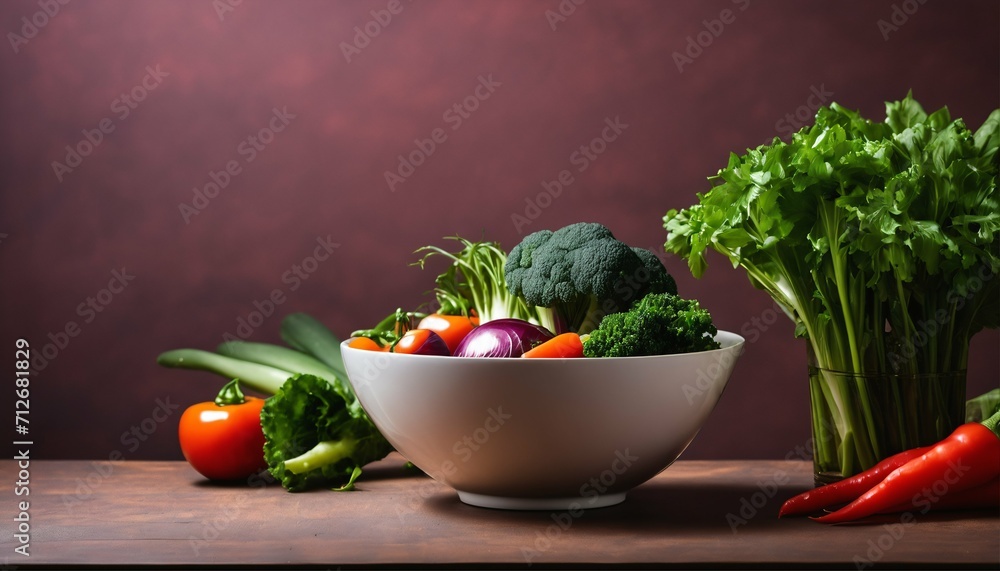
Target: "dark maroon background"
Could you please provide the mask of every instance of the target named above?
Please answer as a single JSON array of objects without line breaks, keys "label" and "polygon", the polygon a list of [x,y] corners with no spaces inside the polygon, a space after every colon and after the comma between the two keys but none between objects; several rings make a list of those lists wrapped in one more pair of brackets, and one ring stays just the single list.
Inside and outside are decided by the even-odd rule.
[{"label": "dark maroon background", "polygon": [[[12,376],[15,337],[27,337],[38,352],[72,320],[81,330],[31,382],[31,425],[35,457],[105,458],[116,450],[128,458],[178,458],[175,411],[145,442],[123,440],[123,433],[151,416],[158,398],[182,405],[212,397],[220,379],[204,373],[161,369],[154,362],[159,351],[185,346],[212,348],[276,288],[286,299],[252,335],[255,340],[275,342],[281,315],[297,310],[313,313],[341,335],[371,324],[394,308],[422,303],[434,273],[409,267],[415,248],[455,234],[514,245],[524,232],[585,220],[602,222],[632,245],[659,249],[665,237],[660,220],[667,209],[689,206],[730,154],[791,131],[787,120],[817,92],[880,119],[884,101],[903,97],[909,88],[930,109],[945,105],[975,128],[999,102],[1000,6],[994,1],[968,2],[630,2],[587,1],[553,29],[545,15],[560,2],[403,2],[403,9],[348,63],[341,49],[388,1],[267,3],[247,0],[220,18],[212,1],[180,3],[73,2],[46,19],[35,1],[0,3],[0,31],[21,33],[25,18],[49,21],[24,45],[1,47],[0,236],[2,336],[8,378]],[[716,256],[706,277],[694,281],[681,259],[665,258],[686,296],[699,298],[723,329],[746,333],[751,342],[715,412],[686,458],[783,458],[810,438],[804,348],[786,318],[774,315],[770,299]],[[972,343],[969,394],[997,386],[997,331],[983,333]],[[390,192],[383,175],[440,126],[448,137],[406,181]],[[188,224],[178,208],[233,159],[243,171]],[[115,129],[60,183],[51,165],[107,117]],[[586,171],[577,173],[570,154],[599,135],[607,117],[629,125]],[[576,179],[526,227],[517,229],[511,219],[565,168]],[[242,141],[268,125],[274,107],[296,116],[249,164],[238,150]],[[89,324],[76,308],[107,285],[114,269],[136,276]],[[318,236],[341,245],[294,291],[282,275],[312,253]],[[456,131],[443,113],[474,92],[481,75],[501,84]],[[714,23],[726,8],[736,17],[680,72],[672,56]],[[147,66],[169,73],[125,119],[114,110],[115,100],[142,82]],[[10,422],[12,380],[2,392]],[[902,24],[883,37],[878,21]]]}]

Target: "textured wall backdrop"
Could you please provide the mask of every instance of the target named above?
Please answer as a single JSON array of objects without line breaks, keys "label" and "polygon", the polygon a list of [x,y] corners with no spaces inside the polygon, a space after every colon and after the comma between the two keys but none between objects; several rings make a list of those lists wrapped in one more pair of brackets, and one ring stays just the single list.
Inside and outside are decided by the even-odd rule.
[{"label": "textured wall backdrop", "polygon": [[[408,266],[416,248],[456,234],[514,245],[524,233],[583,220],[602,222],[630,244],[660,249],[664,211],[689,205],[729,155],[799,128],[817,104],[835,101],[881,119],[884,101],[903,97],[910,88],[929,109],[944,105],[976,127],[998,103],[1000,58],[997,2],[854,1],[846,3],[746,0],[698,2],[562,1],[283,2],[205,0],[169,3],[4,1],[0,7],[0,27],[8,41],[0,50],[1,179],[0,220],[0,330],[8,369],[13,369],[14,339],[26,336],[41,358],[30,388],[34,455],[51,458],[180,458],[175,433],[180,407],[213,396],[220,381],[205,373],[160,369],[153,360],[161,350],[186,346],[211,348],[251,318],[253,340],[277,341],[280,316],[297,310],[313,313],[341,335],[371,324],[394,308],[423,302],[434,274]],[[783,457],[810,438],[804,345],[764,295],[718,257],[703,280],[693,280],[681,259],[665,258],[683,292],[711,310],[720,328],[742,332],[752,341],[717,409],[686,458]],[[997,386],[997,331],[974,340],[968,392]],[[536,198],[565,169],[572,176],[551,201]],[[281,302],[269,316],[252,316],[277,289]],[[14,408],[9,384],[2,400]]]}]

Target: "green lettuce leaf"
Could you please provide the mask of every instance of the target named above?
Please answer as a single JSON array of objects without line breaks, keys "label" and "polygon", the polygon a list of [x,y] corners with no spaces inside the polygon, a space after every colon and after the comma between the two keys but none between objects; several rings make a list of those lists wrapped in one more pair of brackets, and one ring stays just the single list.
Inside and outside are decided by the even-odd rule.
[{"label": "green lettuce leaf", "polygon": [[318,487],[337,487],[350,490],[363,465],[385,458],[393,448],[383,437],[355,400],[344,389],[313,375],[298,375],[287,380],[278,393],[268,399],[261,412],[261,424],[266,439],[264,450],[271,474],[289,491],[301,491]]}]

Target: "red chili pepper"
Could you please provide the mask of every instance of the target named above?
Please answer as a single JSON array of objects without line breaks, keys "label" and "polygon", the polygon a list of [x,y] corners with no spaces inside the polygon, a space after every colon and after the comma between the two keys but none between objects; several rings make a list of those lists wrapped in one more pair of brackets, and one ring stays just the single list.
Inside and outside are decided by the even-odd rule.
[{"label": "red chili pepper", "polygon": [[889,457],[883,460],[875,466],[855,476],[808,491],[791,498],[784,503],[779,511],[779,517],[817,512],[834,505],[849,503],[885,479],[890,473],[933,448],[932,446],[927,446],[904,451]]},{"label": "red chili pepper", "polygon": [[954,493],[949,493],[939,497],[931,494],[914,497],[910,502],[896,506],[881,513],[892,513],[912,511],[917,511],[924,513],[931,511],[952,510],[987,508],[1000,509],[1000,477],[980,486]]},{"label": "red chili pepper", "polygon": [[857,519],[888,510],[915,500],[922,495],[930,497],[942,497],[980,486],[1000,476],[1000,439],[986,424],[993,420],[992,426],[996,426],[996,419],[1000,418],[1000,412],[983,424],[973,422],[961,425],[948,437],[932,447],[932,449],[891,472],[884,480],[846,506],[832,513],[813,519],[825,523],[839,523]]}]

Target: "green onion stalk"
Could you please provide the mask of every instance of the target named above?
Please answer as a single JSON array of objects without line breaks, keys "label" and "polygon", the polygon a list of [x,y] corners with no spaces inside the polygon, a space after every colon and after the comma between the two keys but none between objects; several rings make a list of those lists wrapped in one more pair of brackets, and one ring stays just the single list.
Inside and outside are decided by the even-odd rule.
[{"label": "green onion stalk", "polygon": [[424,268],[429,258],[442,257],[450,262],[448,268],[437,277],[434,293],[441,313],[469,315],[474,309],[481,325],[496,319],[509,318],[521,319],[536,324],[541,324],[537,309],[509,291],[506,285],[504,271],[507,255],[498,243],[485,241],[475,242],[457,236],[448,238],[459,243],[463,247],[454,253],[433,245],[420,247],[416,252],[423,255],[414,265]]},{"label": "green onion stalk", "polygon": [[797,336],[807,339],[817,479],[844,477],[857,473],[898,451],[937,442],[963,421],[969,341],[979,330],[1000,326],[1000,244],[1000,204],[997,187],[1000,110],[993,111],[979,129],[972,133],[961,119],[952,120],[946,107],[929,115],[909,94],[904,100],[887,103],[885,121],[873,122],[835,103],[818,110],[814,125],[802,128],[787,142],[777,139],[741,155],[731,154],[728,165],[712,178],[713,186],[686,210],[670,210],[664,218],[667,251],[685,258],[697,278],[706,270],[705,252],[715,250],[746,271],[752,285],[767,292],[795,323]]}]

